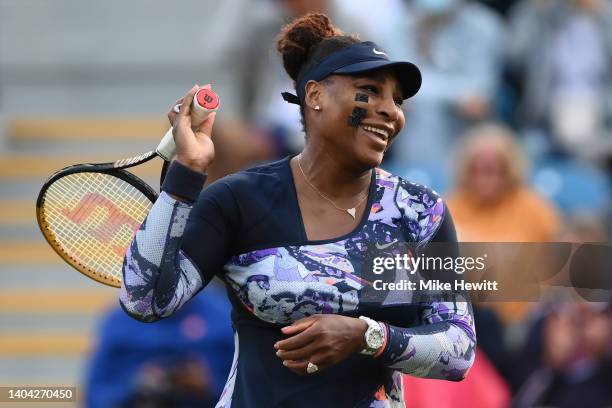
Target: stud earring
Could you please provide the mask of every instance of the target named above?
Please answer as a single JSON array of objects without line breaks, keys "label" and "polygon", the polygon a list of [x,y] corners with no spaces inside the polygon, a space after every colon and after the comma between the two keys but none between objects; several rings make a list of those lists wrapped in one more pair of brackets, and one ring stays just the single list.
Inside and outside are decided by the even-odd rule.
[{"label": "stud earring", "polygon": [[315,111],[320,111],[321,109],[319,105],[316,105],[314,108]]}]

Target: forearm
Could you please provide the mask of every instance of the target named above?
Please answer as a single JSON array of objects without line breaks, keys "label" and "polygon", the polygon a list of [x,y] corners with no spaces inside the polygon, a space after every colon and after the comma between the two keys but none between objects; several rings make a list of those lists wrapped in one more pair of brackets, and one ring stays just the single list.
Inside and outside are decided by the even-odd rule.
[{"label": "forearm", "polygon": [[120,295],[120,302],[127,313],[141,321],[152,322],[168,316],[178,309],[201,289],[204,283],[198,270],[180,250],[180,245],[187,220],[192,208],[191,204],[175,200],[163,191],[130,245],[124,260],[123,279]]},{"label": "forearm", "polygon": [[437,302],[425,307],[436,310],[426,320],[427,324],[415,327],[405,328],[387,325],[387,338],[386,345],[378,358],[385,364],[404,373],[419,377],[458,381],[463,379],[473,363],[475,356],[476,339],[471,309],[468,302]]}]

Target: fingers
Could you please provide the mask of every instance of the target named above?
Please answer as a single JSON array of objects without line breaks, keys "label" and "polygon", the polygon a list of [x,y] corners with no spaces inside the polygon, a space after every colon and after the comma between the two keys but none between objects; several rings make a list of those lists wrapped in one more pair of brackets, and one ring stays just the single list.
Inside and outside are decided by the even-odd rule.
[{"label": "fingers", "polygon": [[284,362],[283,360],[283,365],[295,373],[299,375],[307,375],[307,370],[306,372],[308,362],[306,361],[297,361],[285,360]]},{"label": "fingers", "polygon": [[[199,88],[197,85],[194,85],[186,94],[182,99],[179,110],[178,114],[172,113],[169,114],[173,116],[172,127],[174,136],[176,141],[177,134],[186,134],[191,133],[191,120],[190,116],[191,110],[191,106],[194,96],[197,92]],[[170,110],[174,112],[174,109]]]},{"label": "fingers", "polygon": [[316,375],[316,372],[311,374],[307,373],[308,364],[309,362],[315,364],[318,368],[317,372],[323,371],[327,367],[322,356],[314,355],[308,359],[298,360],[287,360],[283,361],[283,365],[295,373],[299,375]]},{"label": "fingers", "polygon": [[292,336],[284,340],[279,341],[273,346],[278,350],[285,350],[283,351],[291,350],[303,347],[312,341],[314,335],[307,330],[309,328],[316,322],[316,318],[312,317],[301,319],[293,323],[292,325],[284,327],[281,330],[284,334]]},{"label": "fingers", "polygon": [[312,325],[316,320],[317,316],[312,316],[305,318],[301,319],[293,323],[292,325],[284,327],[280,330],[287,335],[292,335],[300,332],[306,329]]},{"label": "fingers", "polygon": [[205,135],[209,137],[212,137],[212,129],[215,121],[216,113],[217,112],[211,112],[208,116],[200,125],[196,133],[196,136]]},{"label": "fingers", "polygon": [[187,93],[183,98],[179,111],[179,116],[187,116],[190,114],[191,106],[193,99],[195,95],[199,89],[199,85],[194,85]]},{"label": "fingers", "polygon": [[314,338],[312,334],[307,331],[304,331],[287,339],[280,341],[275,344],[275,349],[287,351],[292,350],[303,347],[310,343]]},{"label": "fingers", "polygon": [[279,349],[276,353],[277,356],[283,360],[294,360],[298,361],[303,360],[307,360],[311,356],[316,353],[320,346],[312,343],[309,343],[302,347],[298,347],[293,349]]},{"label": "fingers", "polygon": [[307,368],[309,360],[316,363],[311,356],[316,354],[318,347],[313,342],[316,336],[308,329],[316,322],[316,318],[310,317],[296,321],[293,325],[285,327],[281,330],[286,334],[293,336],[289,338],[278,342],[273,346],[277,349],[277,356],[283,360],[283,365],[298,375],[307,375]]},{"label": "fingers", "polygon": [[[195,85],[187,92],[185,96],[177,100],[173,105],[167,115],[172,127],[179,124],[176,122],[177,118],[181,120],[181,124],[186,124],[188,118],[191,114],[192,105],[196,94],[201,89],[211,89],[211,84],[207,84],[201,87]],[[206,120],[201,123],[197,131],[210,136],[212,133],[212,129],[214,122],[214,115],[211,113]]]},{"label": "fingers", "polygon": [[179,98],[173,105],[173,106],[168,113],[167,116],[169,120],[170,124],[170,126],[173,126],[177,113],[178,114],[180,106],[183,100],[183,98]]}]

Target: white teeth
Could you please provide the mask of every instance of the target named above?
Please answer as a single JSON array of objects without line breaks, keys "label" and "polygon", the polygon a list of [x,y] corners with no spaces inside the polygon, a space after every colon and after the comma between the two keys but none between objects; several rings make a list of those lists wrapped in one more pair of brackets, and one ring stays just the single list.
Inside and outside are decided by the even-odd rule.
[{"label": "white teeth", "polygon": [[382,135],[385,139],[385,141],[388,137],[388,132],[382,129],[381,129],[366,125],[363,125],[365,126],[361,126],[366,130],[369,131]]}]

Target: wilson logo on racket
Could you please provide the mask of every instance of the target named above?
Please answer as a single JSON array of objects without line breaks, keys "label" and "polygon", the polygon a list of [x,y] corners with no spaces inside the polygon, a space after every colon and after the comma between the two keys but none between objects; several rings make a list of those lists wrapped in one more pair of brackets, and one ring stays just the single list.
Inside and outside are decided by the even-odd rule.
[{"label": "wilson logo on racket", "polygon": [[142,155],[130,158],[122,159],[118,160],[113,163],[113,167],[118,168],[128,167],[133,164],[137,163],[145,159],[150,158],[148,157],[152,154],[148,152]]},{"label": "wilson logo on racket", "polygon": [[[124,212],[113,203],[101,194],[95,193],[89,193],[81,198],[80,202],[73,209],[65,208],[60,211],[69,219],[77,225],[82,225],[90,222],[94,222],[98,225],[88,231],[91,235],[100,241],[105,244],[110,244],[120,231],[123,226],[127,226],[131,232],[132,238],[140,226],[140,223]],[[127,247],[111,245],[114,253],[121,257],[125,255]],[[102,221],[92,218],[99,213],[99,209],[103,210],[105,214]]]}]

